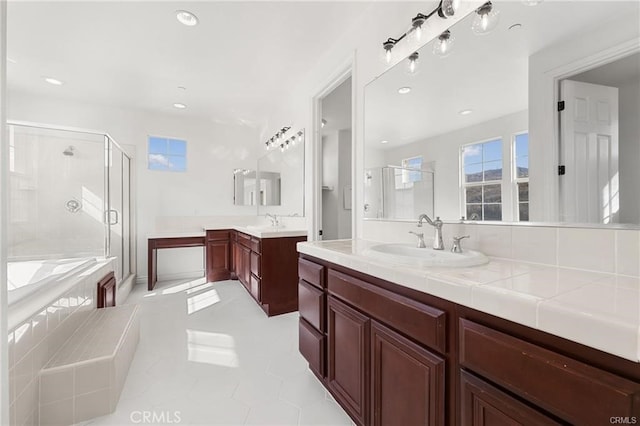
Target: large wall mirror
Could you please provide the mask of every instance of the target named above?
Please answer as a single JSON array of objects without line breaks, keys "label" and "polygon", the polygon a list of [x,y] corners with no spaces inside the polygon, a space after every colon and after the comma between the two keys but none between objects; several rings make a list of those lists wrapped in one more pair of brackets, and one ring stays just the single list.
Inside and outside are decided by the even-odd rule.
[{"label": "large wall mirror", "polygon": [[[421,198],[407,205],[416,205],[445,220],[460,220],[526,222],[560,222],[603,225],[618,224],[640,225],[640,6],[637,1],[547,1],[532,7],[517,1],[494,1],[492,7],[499,12],[499,23],[489,34],[478,35],[472,31],[474,12],[449,28],[453,47],[446,55],[437,55],[437,38],[418,50],[417,72],[410,72],[406,59],[369,84],[365,90],[365,219],[403,220],[388,214],[398,210],[384,204],[395,200],[387,194],[392,190]],[[405,188],[398,186],[398,178],[375,181],[375,177],[388,168],[406,169],[395,174],[412,184]],[[415,185],[416,170],[434,178]],[[432,197],[433,207],[423,203]]]},{"label": "large wall mirror", "polygon": [[305,135],[304,130],[285,135],[280,146],[275,146],[266,154],[258,159],[258,166],[256,174],[256,191],[258,202],[258,214],[275,214],[281,216],[304,216],[304,187]]}]

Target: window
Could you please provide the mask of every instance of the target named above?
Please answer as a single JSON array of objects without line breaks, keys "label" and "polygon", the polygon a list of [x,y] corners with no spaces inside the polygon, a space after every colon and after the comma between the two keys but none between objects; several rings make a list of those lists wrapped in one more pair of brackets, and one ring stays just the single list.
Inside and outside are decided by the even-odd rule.
[{"label": "window", "polygon": [[529,148],[528,150],[529,140],[528,133],[516,134],[514,140],[513,152],[514,158],[514,169],[513,173],[515,186],[516,218],[519,221],[529,221]]},{"label": "window", "polygon": [[463,174],[462,185],[465,215],[468,220],[502,220],[502,139],[467,145],[461,148],[461,159]]},{"label": "window", "polygon": [[[402,160],[401,165],[402,169],[401,174],[401,183],[405,184],[405,188],[408,187],[412,187],[414,182],[420,182],[422,179],[422,168],[423,160],[422,156],[416,156],[418,157],[413,157]],[[407,170],[412,169],[414,170]]]},{"label": "window", "polygon": [[182,172],[186,172],[186,141],[183,140],[149,136],[148,141],[148,169],[152,170]]}]

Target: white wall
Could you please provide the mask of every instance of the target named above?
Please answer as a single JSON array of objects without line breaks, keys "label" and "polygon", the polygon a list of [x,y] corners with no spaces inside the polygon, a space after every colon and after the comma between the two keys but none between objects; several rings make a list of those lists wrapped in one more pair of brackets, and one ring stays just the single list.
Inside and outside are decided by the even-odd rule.
[{"label": "white wall", "polygon": [[[222,124],[207,120],[182,117],[178,114],[158,114],[149,112],[35,97],[28,94],[11,92],[8,99],[8,119],[19,120],[106,131],[119,143],[134,146],[133,179],[137,232],[137,271],[142,276],[146,275],[147,257],[147,235],[158,231],[193,230],[197,229],[196,223],[208,223],[212,216],[256,215],[255,206],[233,206],[233,168],[255,168],[258,154],[264,153],[255,149],[258,131],[249,127]],[[187,140],[187,172],[181,173],[151,171],[147,169],[147,135],[170,136]],[[186,272],[200,272],[204,269],[202,249],[160,250],[158,275]],[[182,220],[196,217],[202,220]]]},{"label": "white wall", "polygon": [[7,2],[2,1],[0,5],[0,424],[9,424],[9,418],[8,352],[7,327],[7,267],[6,263],[7,257],[7,245],[6,232],[7,228],[8,186],[8,138],[5,124],[6,120],[7,95],[6,78],[7,63],[6,59],[7,51]]},{"label": "white wall", "polygon": [[510,162],[511,142],[514,134],[528,130],[528,114],[526,110],[476,125],[461,129],[425,140],[416,142],[385,151],[384,164],[400,165],[403,159],[422,155],[424,163],[430,163],[435,173],[435,200],[434,207],[435,215],[439,216],[444,220],[457,220],[465,213],[461,211],[460,184],[460,147],[469,143],[480,142],[495,138],[503,138],[503,188],[502,192],[503,206],[503,220],[509,221],[513,220],[513,212],[506,207],[511,205],[512,195]]},{"label": "white wall", "polygon": [[331,188],[331,190],[326,189],[322,191],[322,227],[324,240],[351,238],[352,234],[352,210],[345,208],[344,197],[345,190],[347,194],[352,184],[351,169],[352,134],[350,130],[339,130],[341,131],[323,132],[323,146],[322,153],[323,157],[322,186]]}]

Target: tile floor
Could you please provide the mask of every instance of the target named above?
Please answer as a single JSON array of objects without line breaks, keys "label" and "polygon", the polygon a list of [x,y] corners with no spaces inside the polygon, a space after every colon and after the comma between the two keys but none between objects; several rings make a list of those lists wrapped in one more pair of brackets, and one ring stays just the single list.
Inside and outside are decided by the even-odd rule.
[{"label": "tile floor", "polygon": [[351,421],[309,370],[306,362],[298,352],[297,326],[298,314],[294,313],[268,318],[238,281],[206,283],[204,279],[158,283],[154,292],[147,292],[143,285],[136,286],[126,302],[140,304],[141,339],[116,410],[113,414],[82,423],[86,425],[174,424],[192,425],[352,425]]}]

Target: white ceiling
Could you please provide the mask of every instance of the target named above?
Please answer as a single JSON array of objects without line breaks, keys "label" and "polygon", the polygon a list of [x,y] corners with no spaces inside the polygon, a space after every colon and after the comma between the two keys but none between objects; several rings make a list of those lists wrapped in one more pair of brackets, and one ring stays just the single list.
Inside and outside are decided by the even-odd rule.
[{"label": "white ceiling", "polygon": [[[258,125],[299,78],[311,70],[323,54],[364,10],[372,5],[368,2],[274,2],[270,1],[130,2],[56,2],[11,1],[8,5],[8,57],[17,62],[8,64],[8,89],[65,99],[74,99],[96,103],[202,117],[235,124]],[[201,24],[187,28],[176,20],[175,12],[184,8],[197,15]],[[58,88],[44,82],[42,76],[50,76],[66,82]],[[187,104],[187,110],[176,110],[172,105],[177,102]]]},{"label": "white ceiling", "polygon": [[[425,139],[486,121],[528,108],[528,59],[530,55],[565,39],[571,38],[623,16],[639,16],[640,9],[638,1],[547,1],[535,7],[528,7],[519,2],[493,1],[500,13],[500,21],[497,28],[490,34],[481,36],[474,35],[470,29],[473,16],[469,16],[450,29],[455,39],[455,48],[449,56],[442,58],[432,55],[432,42],[420,50],[419,75],[411,76],[406,72],[404,62],[393,68],[365,88],[365,144],[376,149],[392,149],[397,146]],[[409,85],[413,90],[407,95],[398,95],[398,88]],[[474,110],[471,115],[461,116],[459,112],[466,109]],[[508,30],[515,23],[523,24],[519,29]],[[381,140],[388,140],[389,144],[381,145]]]}]

